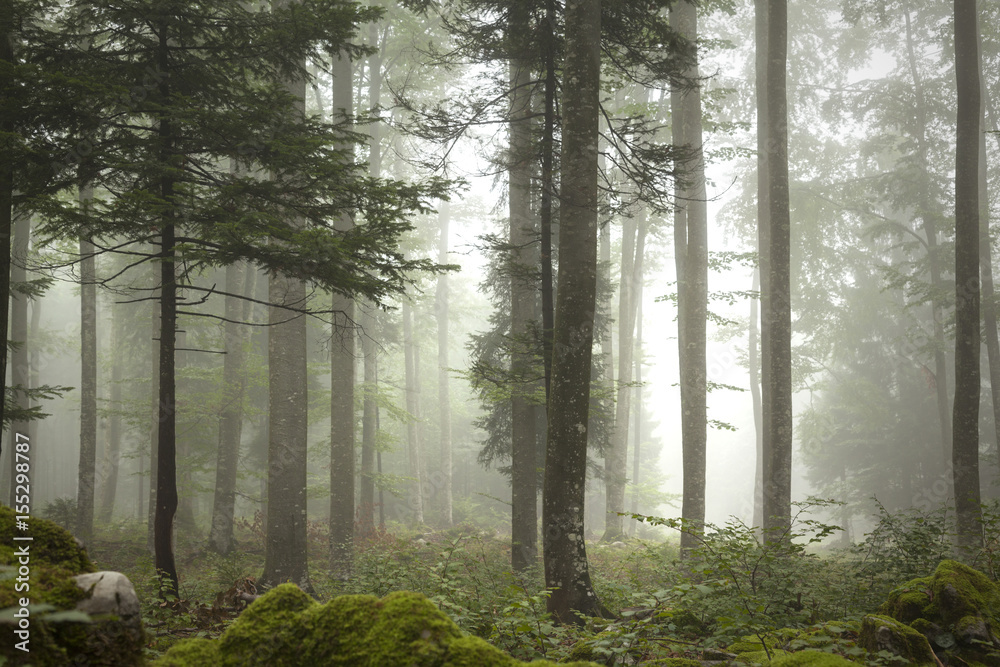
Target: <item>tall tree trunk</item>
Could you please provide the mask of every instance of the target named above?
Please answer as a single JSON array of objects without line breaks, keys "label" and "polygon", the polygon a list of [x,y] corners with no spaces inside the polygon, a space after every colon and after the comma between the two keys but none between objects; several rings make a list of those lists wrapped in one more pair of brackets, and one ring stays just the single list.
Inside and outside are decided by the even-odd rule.
[{"label": "tall tree trunk", "polygon": [[[443,274],[438,277],[436,298],[435,303],[437,320],[438,348],[438,396],[440,441],[441,497],[442,523],[446,526],[453,525],[452,488],[453,464],[450,391],[449,386],[449,287],[447,275]],[[439,214],[440,231],[438,260],[439,264],[447,264],[449,251],[449,231],[450,203],[442,202]]]},{"label": "tall tree trunk", "polygon": [[[176,445],[175,344],[177,309],[177,287],[175,271],[175,230],[169,217],[161,230],[160,333],[158,378],[159,382],[156,488],[154,522],[154,565],[160,577],[160,595],[178,597],[178,577],[173,554],[173,530],[178,501],[176,478]],[[163,199],[169,202],[173,196],[173,183],[168,181],[163,185]],[[161,130],[169,123],[161,119]]]},{"label": "tall tree trunk", "polygon": [[[10,338],[17,346],[10,354],[11,384],[12,394],[17,410],[24,410],[30,407],[26,391],[31,386],[28,358],[28,296],[22,292],[18,292],[15,287],[10,296]],[[24,284],[27,279],[26,265],[28,253],[31,222],[28,216],[18,212],[14,218],[13,255],[10,270],[10,280],[13,285]],[[17,457],[11,455],[10,478],[10,507],[15,506],[16,487]],[[22,419],[12,421],[10,430],[12,442],[17,442],[16,434],[30,435],[28,429],[30,423]],[[87,205],[82,200],[80,205]]]},{"label": "tall tree trunk", "polygon": [[[182,485],[178,493],[178,502],[174,520],[174,529],[192,536],[196,530],[195,509],[196,495],[190,485],[192,472],[190,465],[192,454],[192,446],[191,439],[182,437],[176,444],[175,460],[180,462],[180,477],[182,481]],[[179,327],[176,338],[174,362],[174,371],[175,382],[182,396],[190,392],[191,380],[183,378],[185,369],[192,365],[191,358],[192,352],[188,343],[188,335],[185,329]]]},{"label": "tall tree trunk", "polygon": [[424,511],[422,493],[421,445],[419,438],[418,419],[419,421],[418,386],[416,364],[415,345],[413,339],[412,308],[408,300],[403,300],[402,312],[404,336],[405,378],[405,399],[408,415],[406,429],[407,433],[408,473],[411,479],[409,498],[409,508],[413,513],[413,520],[416,525],[424,524]]},{"label": "tall tree trunk", "polygon": [[647,226],[647,214],[645,206],[641,206],[635,218],[626,218],[623,227],[623,237],[619,295],[618,322],[618,375],[615,406],[616,414],[610,454],[606,463],[606,509],[605,532],[601,540],[613,542],[624,537],[624,523],[621,515],[625,510],[625,490],[627,479],[627,451],[632,388],[631,384],[638,299],[638,287],[642,279],[644,249]]},{"label": "tall tree trunk", "polygon": [[[701,101],[699,89],[672,92],[673,143],[691,152],[685,174],[678,187],[677,200],[683,202],[675,215],[676,254],[678,266],[678,314],[682,436],[683,458],[683,484],[682,517],[687,526],[681,535],[681,555],[686,555],[697,543],[697,535],[702,532],[705,519],[705,480],[707,437],[707,371],[706,348],[707,288],[707,206],[702,142]],[[680,2],[671,7],[670,22],[675,31],[695,44],[698,36],[696,6],[687,2]],[[685,75],[694,80],[699,80],[697,58]]]},{"label": "tall tree trunk", "polygon": [[244,261],[228,265],[225,270],[225,287],[227,294],[224,305],[226,321],[223,325],[225,353],[223,364],[223,390],[225,399],[224,406],[219,422],[218,448],[216,466],[216,478],[211,526],[208,541],[208,548],[218,554],[227,555],[234,549],[233,525],[234,521],[237,473],[242,432],[243,408],[245,389],[245,347],[246,339],[243,326],[239,323],[243,318],[244,307],[239,296],[243,291],[248,271]]},{"label": "tall tree trunk", "polygon": [[[635,381],[634,396],[633,456],[632,489],[630,511],[633,515],[639,513],[639,486],[641,479],[641,456],[643,413],[643,378],[642,374],[643,358],[643,310],[642,305],[643,281],[640,279],[636,286],[636,310],[634,368],[634,377]],[[638,524],[635,520],[630,525],[630,535],[634,535]]]},{"label": "tall tree trunk", "polygon": [[955,182],[956,328],[955,387],[953,421],[953,462],[958,544],[960,556],[969,563],[984,545],[981,509],[979,463],[980,342],[979,187],[980,93],[976,0],[954,0],[957,95],[957,129]]},{"label": "tall tree trunk", "polygon": [[[153,528],[154,565],[160,581],[160,597],[179,597],[178,579],[173,550],[174,519],[178,503],[176,476],[176,388],[175,363],[177,306],[176,225],[175,182],[171,173],[165,170],[159,181],[159,197],[165,208],[160,219],[159,294],[159,335],[158,382],[155,496]],[[159,164],[164,165],[172,164],[176,156],[173,122],[168,106],[171,99],[171,77],[163,76],[157,87],[157,95],[164,109],[157,118],[160,143]],[[170,72],[169,41],[172,37],[165,24],[160,24],[158,32],[157,64],[160,72]]]},{"label": "tall tree trunk", "polygon": [[[530,378],[535,357],[532,328],[535,312],[535,282],[532,268],[529,264],[530,248],[536,237],[531,212],[532,141],[531,74],[528,62],[513,59],[509,66],[511,101],[509,128],[510,142],[508,159],[509,201],[509,241],[511,374],[513,378],[511,390],[511,525],[512,535],[511,566],[514,571],[521,571],[534,565],[537,557],[537,513],[536,430],[535,406],[530,396],[534,389],[534,383]],[[512,20],[512,30],[519,34],[527,33],[527,17],[525,12],[519,12]]]},{"label": "tall tree trunk", "polygon": [[[159,392],[160,336],[160,289],[156,289],[152,295],[155,300],[150,302],[150,415],[149,442],[149,488],[146,508],[147,530],[147,549],[152,555],[154,552],[154,535],[156,504],[156,493],[158,473],[158,449],[160,406]],[[144,495],[140,488],[140,496]]]},{"label": "tall tree trunk", "polygon": [[767,128],[769,198],[768,283],[762,295],[762,317],[768,324],[766,331],[762,326],[762,346],[768,349],[769,378],[762,388],[763,413],[766,431],[764,466],[764,532],[773,539],[783,538],[790,527],[791,514],[792,417],[790,271],[790,225],[787,138],[786,78],[787,56],[787,0],[769,0],[767,21],[768,25],[767,52]]},{"label": "tall tree trunk", "polygon": [[[977,29],[977,45],[978,49],[981,102],[980,107],[979,160],[978,168],[979,188],[978,200],[979,204],[980,258],[982,289],[981,304],[988,359],[988,364],[991,392],[992,414],[995,432],[994,443],[994,451],[1000,456],[1000,337],[998,333],[991,245],[986,142],[986,113],[988,106],[988,92],[982,67],[982,41],[981,30]],[[1000,458],[994,461],[994,480],[1000,479]]]},{"label": "tall tree trunk", "polygon": [[[91,544],[93,536],[97,443],[97,302],[94,245],[87,239],[81,238],[79,243],[81,287],[81,406],[77,501],[76,536],[86,544]],[[81,207],[87,209],[94,194],[90,187],[81,187],[80,198]]]},{"label": "tall tree trunk", "polygon": [[[348,580],[352,574],[355,510],[355,415],[354,409],[355,361],[354,301],[350,297],[334,294],[331,302],[334,312],[331,336],[331,407],[330,528],[329,561],[332,574],[342,580]],[[334,116],[342,113],[348,121],[353,114],[353,69],[347,54],[342,52],[334,63],[332,104]],[[344,214],[337,222],[337,230],[347,232],[355,225],[351,214]]]},{"label": "tall tree trunk", "polygon": [[[307,511],[306,500],[308,423],[306,317],[287,308],[303,308],[306,303],[306,290],[303,280],[274,272],[269,275],[269,324],[268,365],[269,371],[268,494],[266,520],[265,565],[258,585],[267,589],[289,580],[309,593],[313,592],[308,570],[307,547]],[[298,78],[284,81],[286,89],[296,100],[294,114],[304,114],[305,80]],[[280,0],[278,4],[283,7],[292,6],[296,0]],[[292,226],[301,227],[303,222],[300,218],[288,221]]]},{"label": "tall tree trunk", "polygon": [[768,0],[755,0],[755,82],[757,146],[757,201],[758,251],[757,274],[760,293],[757,300],[761,305],[759,318],[754,318],[759,324],[760,355],[759,364],[760,405],[758,433],[759,437],[757,464],[757,474],[760,480],[760,499],[758,504],[755,495],[755,526],[763,530],[765,525],[764,504],[765,483],[764,460],[770,445],[770,424],[763,414],[771,412],[764,402],[770,398],[770,391],[763,388],[770,386],[771,371],[770,364],[770,325],[767,312],[762,307],[765,293],[770,294],[770,193],[767,74],[768,70]]},{"label": "tall tree trunk", "polygon": [[375,532],[374,511],[375,507],[376,453],[378,427],[377,412],[377,395],[378,391],[377,370],[377,347],[374,340],[375,330],[375,319],[370,313],[364,312],[362,316],[361,333],[361,347],[364,367],[361,468],[360,481],[359,514],[359,534],[368,538]]},{"label": "tall tree trunk", "polygon": [[601,0],[567,0],[565,10],[566,54],[564,64],[564,82],[562,147],[560,257],[553,350],[543,508],[544,559],[546,588],[554,588],[546,607],[560,623],[579,622],[575,612],[590,615],[600,614],[601,606],[591,584],[584,532],[586,469],[597,272],[597,156],[600,74]]},{"label": "tall tree trunk", "polygon": [[113,353],[109,394],[109,406],[112,411],[108,418],[107,449],[106,453],[107,473],[101,493],[97,518],[98,524],[107,525],[112,519],[116,497],[121,459],[122,431],[122,380],[124,360],[119,352],[123,343],[123,319],[120,305],[114,303],[111,307],[111,348]]}]

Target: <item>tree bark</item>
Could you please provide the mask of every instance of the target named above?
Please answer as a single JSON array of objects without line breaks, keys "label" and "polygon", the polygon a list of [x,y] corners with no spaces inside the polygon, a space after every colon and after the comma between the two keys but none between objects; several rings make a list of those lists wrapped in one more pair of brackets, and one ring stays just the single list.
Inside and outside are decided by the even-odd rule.
[{"label": "tree bark", "polygon": [[[76,536],[86,544],[91,544],[93,537],[97,447],[97,303],[94,246],[88,239],[81,238],[79,243],[81,287],[81,395],[80,440],[78,475]],[[81,208],[88,208],[94,192],[87,187],[81,187],[80,198]]]},{"label": "tree bark", "polygon": [[[633,461],[632,489],[630,512],[636,515],[639,511],[639,485],[641,481],[641,455],[643,415],[643,376],[642,372],[643,358],[643,309],[642,305],[643,283],[641,278],[636,287],[636,309],[634,369],[634,377],[635,381],[634,394]],[[638,525],[638,521],[631,521],[630,526],[630,535],[634,535]]]},{"label": "tree bark", "polygon": [[623,235],[621,269],[619,285],[618,331],[618,378],[616,387],[615,418],[610,455],[606,463],[606,509],[605,532],[601,540],[609,543],[624,537],[624,521],[621,515],[625,510],[625,489],[627,481],[627,453],[631,404],[633,359],[634,353],[638,287],[642,279],[645,238],[647,227],[647,214],[645,206],[640,206],[635,218],[626,218],[623,225]]},{"label": "tree bark", "polygon": [[376,400],[378,391],[377,368],[377,352],[374,338],[375,332],[375,319],[367,312],[362,314],[361,339],[364,384],[363,389],[362,444],[359,505],[359,535],[369,537],[375,533],[374,513],[375,505],[376,450],[378,426],[377,419],[377,404]]},{"label": "tree bark", "polygon": [[993,480],[1000,480],[1000,338],[998,334],[990,230],[990,221],[988,191],[988,166],[986,146],[986,112],[989,106],[988,99],[988,92],[982,67],[982,41],[981,30],[977,28],[977,38],[981,100],[980,107],[979,160],[978,168],[979,188],[979,240],[982,289],[981,305],[988,360],[994,430],[994,450],[998,458],[994,462]]},{"label": "tree bark", "polygon": [[158,451],[160,404],[159,396],[160,320],[160,292],[159,288],[152,293],[155,300],[150,302],[150,415],[149,440],[150,444],[149,453],[149,488],[146,508],[147,530],[147,549],[152,555],[154,552],[154,534],[156,506],[156,493],[158,473]]},{"label": "tree bark", "polygon": [[226,321],[223,325],[225,353],[223,364],[223,389],[225,400],[219,423],[219,440],[216,465],[216,477],[211,528],[208,541],[208,548],[218,554],[227,555],[234,549],[233,532],[237,475],[242,429],[246,363],[244,347],[246,342],[243,326],[239,324],[243,314],[243,305],[238,296],[243,290],[247,272],[246,264],[241,262],[227,266],[225,270],[225,283],[227,295],[224,303]]},{"label": "tree bark", "polygon": [[412,307],[408,301],[404,299],[402,307],[404,338],[405,374],[405,401],[408,414],[406,429],[407,433],[408,473],[411,479],[408,504],[413,516],[414,523],[421,526],[424,522],[424,512],[422,490],[421,444],[419,440],[418,420],[420,420],[415,347],[413,338]]},{"label": "tree bark", "polygon": [[[453,525],[452,472],[453,465],[449,363],[449,287],[447,274],[441,274],[438,278],[435,304],[437,320],[438,348],[438,392],[440,440],[441,498],[442,523],[446,526]],[[439,216],[440,230],[438,260],[439,264],[448,264],[450,203],[442,201]]]},{"label": "tree bark", "polygon": [[979,191],[980,81],[977,36],[976,0],[954,0],[957,95],[957,126],[955,192],[956,239],[955,244],[956,314],[955,390],[953,420],[952,456],[959,556],[970,563],[984,544],[981,510],[979,463],[980,339]]},{"label": "tree bark", "polygon": [[[332,302],[334,312],[331,336],[331,411],[330,528],[329,557],[331,573],[341,580],[349,580],[352,572],[355,512],[355,413],[354,409],[355,361],[354,299],[334,293]],[[341,53],[334,63],[333,82],[333,114],[353,115],[353,82],[351,62],[346,53]],[[344,214],[337,222],[337,230],[347,232],[354,226],[354,220],[350,214]]]},{"label": "tree bark", "polygon": [[[122,389],[123,359],[121,354],[113,353],[109,397],[109,403],[112,411],[108,419],[107,450],[106,454],[107,474],[102,488],[97,518],[98,524],[107,525],[111,520],[114,512],[121,459],[122,431]],[[114,303],[111,307],[112,316],[111,329],[111,349],[116,352],[123,343],[123,319],[120,305]]]},{"label": "tree bark", "polygon": [[[535,313],[535,288],[534,272],[530,264],[530,248],[535,239],[531,209],[532,141],[530,71],[528,63],[515,58],[509,65],[511,100],[509,127],[510,140],[508,162],[509,196],[509,243],[511,376],[511,525],[512,535],[511,566],[514,571],[522,571],[535,564],[537,556],[537,520],[536,424],[535,407],[531,397],[535,385],[530,378],[534,360],[534,345],[532,340],[532,324]],[[518,14],[512,21],[512,31],[527,33],[527,16]]]},{"label": "tree bark", "polygon": [[584,532],[584,517],[588,428],[597,274],[597,159],[600,71],[601,0],[568,0],[565,9],[566,52],[564,66],[563,132],[559,251],[560,255],[550,395],[543,509],[544,560],[546,587],[554,589],[546,607],[560,623],[579,622],[576,612],[585,615],[598,615],[602,608],[591,584]]},{"label": "tree bark", "polygon": [[787,0],[769,0],[768,8],[767,69],[767,130],[769,198],[768,284],[762,296],[762,318],[768,321],[766,341],[762,331],[762,345],[768,349],[769,376],[762,392],[763,413],[767,437],[765,441],[763,517],[765,534],[772,539],[783,538],[790,528],[791,512],[792,412],[791,361],[790,254],[790,220],[787,141],[786,75],[787,59]]},{"label": "tree bark", "polygon": [[[307,474],[308,410],[306,352],[306,318],[283,307],[302,308],[306,301],[306,289],[303,280],[274,272],[269,277],[269,327],[268,356],[269,394],[268,476],[265,559],[264,570],[258,583],[261,588],[270,588],[289,580],[309,593],[313,592],[308,570],[307,549],[307,517],[306,496]],[[286,90],[296,99],[296,114],[304,113],[305,81],[300,78],[285,81]],[[287,7],[296,0],[280,0],[279,5]],[[302,219],[288,221],[294,226],[302,226]]]},{"label": "tree bark", "polygon": [[[696,545],[705,520],[705,481],[707,434],[706,382],[707,378],[706,345],[707,293],[707,206],[702,142],[701,101],[700,89],[672,91],[673,143],[690,151],[685,173],[678,185],[677,198],[680,203],[675,216],[675,232],[678,273],[678,314],[683,464],[682,517],[686,525],[681,535],[681,555],[686,556]],[[671,7],[670,22],[675,31],[694,43],[698,36],[696,6],[687,2],[680,2]],[[686,74],[690,79],[699,80],[697,58]]]}]

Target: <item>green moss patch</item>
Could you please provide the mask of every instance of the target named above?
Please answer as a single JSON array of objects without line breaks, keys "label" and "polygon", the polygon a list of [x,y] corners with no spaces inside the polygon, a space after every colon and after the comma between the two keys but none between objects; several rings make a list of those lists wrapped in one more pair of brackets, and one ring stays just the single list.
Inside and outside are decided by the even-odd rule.
[{"label": "green moss patch", "polygon": [[[29,653],[18,650],[14,641],[5,642],[0,649],[0,655],[12,664],[58,665],[73,664],[73,659],[85,657],[90,665],[118,665],[139,664],[142,656],[131,658],[122,654],[114,640],[116,636],[115,619],[103,623],[79,623],[80,616],[62,614],[74,610],[75,604],[89,595],[72,580],[75,575],[97,571],[85,551],[69,532],[54,522],[32,516],[28,517],[26,530],[17,529],[17,517],[11,507],[1,506],[0,511],[0,563],[11,577],[0,581],[0,608],[12,611],[20,608],[20,598],[30,599]],[[29,573],[25,578],[19,570],[23,565]],[[14,540],[15,537],[31,537],[31,540]]]},{"label": "green moss patch", "polygon": [[957,561],[945,560],[940,563],[933,575],[913,580],[891,592],[887,600],[879,609],[879,613],[908,625],[927,639],[931,646],[946,663],[953,658],[965,663],[1000,664],[1000,651],[993,647],[1000,646],[997,630],[1000,626],[1000,588],[984,574]]},{"label": "green moss patch", "polygon": [[[452,621],[422,594],[397,591],[381,599],[365,595],[340,596],[325,604],[319,604],[292,584],[282,584],[255,601],[216,641],[200,639],[182,641],[171,648],[156,664],[161,667],[242,666],[294,667],[300,665],[338,665],[365,666],[404,665],[418,667],[511,667],[522,664],[481,639],[465,636]],[[597,667],[592,663],[567,663],[579,667]],[[539,666],[550,664],[543,661],[531,664]]]},{"label": "green moss patch", "polygon": [[856,667],[856,663],[850,661],[840,656],[815,650],[807,650],[780,657],[771,662],[771,667]]}]

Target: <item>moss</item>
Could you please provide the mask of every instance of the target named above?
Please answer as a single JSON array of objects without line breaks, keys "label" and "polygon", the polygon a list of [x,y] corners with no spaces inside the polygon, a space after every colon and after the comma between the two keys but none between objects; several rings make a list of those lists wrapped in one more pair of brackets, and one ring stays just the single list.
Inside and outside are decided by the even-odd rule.
[{"label": "moss", "polygon": [[893,591],[880,609],[881,613],[908,624],[921,633],[940,651],[944,660],[953,658],[963,663],[984,662],[988,664],[997,660],[990,647],[999,639],[991,629],[1000,628],[1000,588],[982,573],[956,561],[946,560],[939,564],[932,576],[916,579]]},{"label": "moss", "polygon": [[301,656],[306,648],[303,644],[307,639],[307,630],[301,620],[302,613],[318,605],[310,596],[293,584],[287,583],[278,586],[254,602],[224,633],[221,638],[220,652],[225,658],[224,664],[263,665],[283,665],[275,656]]},{"label": "moss", "polygon": [[856,664],[840,656],[813,650],[806,650],[781,657],[776,659],[771,663],[771,667],[856,667]]},{"label": "moss", "polygon": [[[213,644],[214,650],[206,645],[207,640],[186,640],[173,646],[157,665],[195,667],[262,665],[273,667],[308,665],[349,665],[353,667],[395,665],[422,667],[512,667],[522,664],[481,639],[463,636],[459,628],[422,594],[398,591],[380,599],[363,595],[340,596],[321,606],[292,584],[284,584],[258,599]],[[575,667],[597,667],[592,663],[575,662]],[[531,663],[538,667],[553,663]]]},{"label": "moss", "polygon": [[642,663],[648,667],[702,667],[703,663],[701,661],[684,658],[664,658],[648,662]]},{"label": "moss", "polygon": [[[52,605],[58,610],[72,610],[78,602],[90,594],[78,587],[72,578],[77,575],[97,571],[86,552],[69,532],[54,522],[29,515],[27,532],[16,528],[16,515],[11,507],[1,506],[0,512],[0,566],[20,567],[18,548],[28,546],[29,591],[18,591],[15,587],[24,583],[11,578],[0,582],[0,608],[19,606],[20,597],[28,597],[32,604]],[[91,624],[85,626],[74,622],[47,622],[42,614],[31,616],[30,654],[19,651],[9,641],[0,648],[0,657],[6,657],[14,664],[22,664],[29,654],[33,664],[71,664],[74,657],[85,655],[91,665],[114,664],[114,658],[105,649],[111,628],[106,632]],[[31,536],[32,540],[14,542],[13,538],[19,535]]]},{"label": "moss", "polygon": [[402,591],[392,593],[383,599],[381,612],[369,632],[369,655],[373,665],[406,664],[420,667],[439,664],[443,659],[450,642],[461,637],[461,631],[453,622],[422,594]]},{"label": "moss", "polygon": [[223,663],[219,650],[220,642],[208,639],[199,638],[187,640],[172,647],[168,653],[156,663],[158,667],[193,667],[201,665],[217,665]]},{"label": "moss", "polygon": [[781,649],[771,649],[769,654],[765,650],[760,650],[738,654],[737,662],[749,665],[767,665],[771,664],[771,660],[784,656],[790,655],[790,653]]},{"label": "moss", "polygon": [[303,614],[302,621],[308,634],[309,652],[330,665],[345,665],[356,664],[363,659],[366,648],[366,636],[380,613],[382,605],[378,598],[368,595],[346,595],[335,598],[325,605],[316,605],[307,609]]},{"label": "moss", "polygon": [[858,644],[870,652],[888,651],[903,658],[909,664],[930,664],[934,662],[934,656],[926,637],[908,625],[890,617],[877,615],[868,615],[862,621],[861,630],[859,634]]},{"label": "moss", "polygon": [[507,655],[497,648],[478,637],[460,637],[449,644],[447,656],[443,667],[483,667],[487,665],[494,667],[512,667],[521,663]]}]

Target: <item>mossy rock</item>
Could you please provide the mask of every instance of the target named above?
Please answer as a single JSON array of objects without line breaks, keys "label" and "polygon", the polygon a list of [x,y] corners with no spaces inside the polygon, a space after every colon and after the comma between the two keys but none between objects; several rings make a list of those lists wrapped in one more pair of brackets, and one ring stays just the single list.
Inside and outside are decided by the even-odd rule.
[{"label": "mossy rock", "polygon": [[816,650],[804,650],[777,658],[770,663],[771,667],[857,667],[857,663],[852,662],[840,656]]},{"label": "mossy rock", "polygon": [[[321,605],[292,584],[282,584],[258,599],[216,640],[195,639],[182,641],[173,647],[156,663],[159,667],[244,666],[293,667],[315,665],[373,666],[400,665],[419,667],[511,667],[522,664],[479,638],[464,636],[458,626],[421,593],[395,592],[381,599],[365,595],[341,596]],[[590,663],[575,662],[574,667],[597,667]],[[554,663],[538,662],[539,666]]]},{"label": "mossy rock", "polygon": [[935,664],[933,652],[925,636],[905,623],[886,616],[870,615],[863,618],[858,643],[868,651],[874,653],[886,651],[897,656],[910,665],[930,665]]},{"label": "mossy rock", "polygon": [[1000,662],[1000,638],[997,633],[1000,626],[1000,588],[984,574],[957,561],[945,560],[940,563],[933,575],[913,580],[891,592],[886,602],[879,608],[879,613],[909,625],[926,637],[932,647],[946,662],[953,657],[967,663],[980,662],[993,665]]},{"label": "mossy rock", "polygon": [[[85,550],[69,532],[54,522],[33,516],[27,517],[27,530],[17,529],[16,516],[12,508],[4,506],[0,508],[0,564],[10,577],[0,582],[0,609],[5,610],[3,624],[13,628],[9,632],[20,630],[19,620],[12,616],[21,609],[20,598],[30,599],[28,622],[28,654],[16,647],[23,638],[14,633],[15,641],[4,642],[0,650],[0,657],[6,658],[9,665],[69,665],[82,658],[89,665],[142,665],[141,642],[130,651],[122,654],[116,618],[84,623],[85,616],[73,611],[78,602],[87,598],[89,594],[75,583],[73,576],[97,571]],[[26,579],[20,574],[22,565],[30,572]],[[31,537],[30,541],[12,539],[20,536]],[[27,548],[26,564],[20,562],[26,558],[21,550]]]}]

